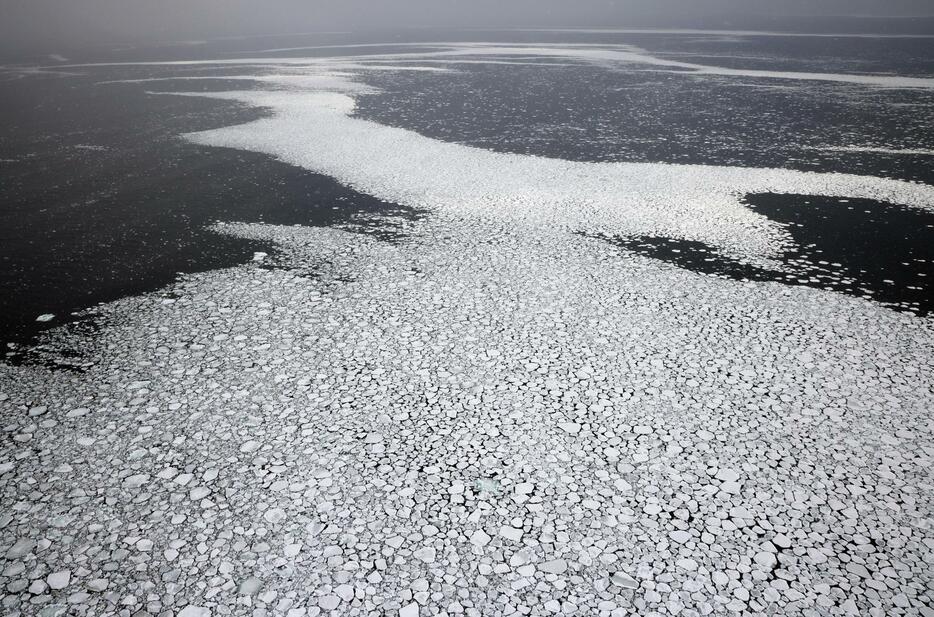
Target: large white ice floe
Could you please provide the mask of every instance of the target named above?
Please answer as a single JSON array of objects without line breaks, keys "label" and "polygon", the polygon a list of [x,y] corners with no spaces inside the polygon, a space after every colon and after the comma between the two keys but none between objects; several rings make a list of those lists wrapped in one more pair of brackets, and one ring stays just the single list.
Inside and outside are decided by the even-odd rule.
[{"label": "large white ice floe", "polygon": [[[353,93],[359,86],[331,79],[326,89],[295,88],[284,91],[239,91],[193,95],[234,100],[272,110],[272,115],[254,122],[186,135],[195,143],[264,152],[292,164],[330,176],[362,192],[403,205],[530,223],[561,226],[570,230],[620,234],[657,234],[706,242],[736,256],[755,261],[775,255],[787,241],[782,229],[742,205],[744,195],[761,192],[790,193],[875,199],[924,208],[934,207],[934,188],[927,185],[868,176],[775,169],[648,163],[590,163],[498,152],[433,139],[412,131],[355,118]],[[291,75],[279,83],[295,85],[296,81]],[[263,76],[263,82],[276,81],[275,76]]]}]

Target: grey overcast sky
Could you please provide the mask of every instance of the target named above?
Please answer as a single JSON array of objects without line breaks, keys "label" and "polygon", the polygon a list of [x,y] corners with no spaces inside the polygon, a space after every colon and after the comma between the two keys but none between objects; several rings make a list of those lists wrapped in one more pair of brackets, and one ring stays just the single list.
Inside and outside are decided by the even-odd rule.
[{"label": "grey overcast sky", "polygon": [[275,34],[322,30],[350,30],[404,27],[618,26],[662,26],[725,25],[735,19],[747,24],[752,20],[796,16],[917,16],[934,14],[934,0],[0,0],[0,45],[8,49],[42,49],[99,44],[150,43],[255,34]]}]

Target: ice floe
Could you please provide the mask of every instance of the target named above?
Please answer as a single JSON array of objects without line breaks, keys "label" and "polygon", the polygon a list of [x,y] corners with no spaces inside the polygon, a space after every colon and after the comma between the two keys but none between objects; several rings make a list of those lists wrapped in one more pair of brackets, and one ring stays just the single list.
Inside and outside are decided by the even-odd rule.
[{"label": "ice floe", "polygon": [[[585,163],[491,151],[432,139],[411,131],[354,118],[353,82],[334,81],[329,85],[346,91],[292,90],[287,92],[258,90],[189,94],[233,100],[273,110],[271,116],[251,123],[188,135],[196,143],[264,152],[292,164],[333,177],[355,189],[402,205],[558,226],[572,230],[619,234],[659,234],[704,242],[752,261],[776,254],[787,240],[782,229],[741,205],[744,195],[759,192],[790,193],[869,198],[927,208],[934,207],[934,188],[921,184],[860,175],[811,173],[790,170],[647,163]],[[275,82],[276,76],[262,76],[263,82]]]}]

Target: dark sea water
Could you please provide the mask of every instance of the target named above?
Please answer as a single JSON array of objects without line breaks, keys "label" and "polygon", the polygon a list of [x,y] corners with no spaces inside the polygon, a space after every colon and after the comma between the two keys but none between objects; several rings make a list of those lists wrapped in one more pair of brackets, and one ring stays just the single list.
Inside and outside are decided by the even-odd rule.
[{"label": "dark sea water", "polygon": [[[255,251],[272,251],[268,245],[215,233],[206,228],[217,221],[232,221],[314,225],[348,224],[368,230],[368,217],[374,214],[411,216],[416,214],[349,189],[332,180],[254,153],[196,146],[179,139],[178,134],[246,122],[260,117],[265,112],[226,102],[190,97],[153,96],[141,85],[99,83],[127,77],[127,69],[98,69],[88,76],[38,76],[0,82],[0,95],[9,107],[0,141],[0,342],[27,342],[37,331],[70,321],[73,312],[126,295],[155,290],[173,281],[178,274],[227,267],[249,261]],[[54,314],[56,318],[46,323],[35,322],[39,314]],[[373,233],[392,234],[392,229],[373,229]]]},{"label": "dark sea water", "polygon": [[[30,63],[20,59],[0,74],[0,344],[29,342],[40,329],[59,325],[93,304],[163,287],[179,274],[241,264],[269,246],[217,234],[206,228],[215,221],[261,221],[274,224],[349,225],[392,239],[392,230],[370,225],[373,215],[416,216],[420,214],[362,195],[331,180],[257,154],[195,146],[178,138],[179,134],[250,121],[266,112],[223,101],[152,94],[152,90],[230,89],[231,81],[112,83],[118,80],[180,75],[236,76],[237,68],[210,66],[180,68],[125,66],[65,68],[41,72],[23,70]],[[445,74],[372,72],[359,77],[380,91],[358,98],[357,116],[445,140],[493,150],[585,161],[651,161],[856,173],[934,184],[934,158],[930,154],[893,152],[934,150],[934,93],[927,90],[892,90],[834,83],[681,75],[668,71],[616,71],[590,65],[557,66],[554,60],[536,59],[525,65],[464,64]],[[711,248],[668,238],[607,238],[629,253],[652,257],[685,268],[733,278],[807,284],[870,298],[892,308],[927,315],[934,307],[934,215],[866,200],[848,203],[805,196],[751,195],[748,207],[788,227],[798,246],[788,250],[783,272],[764,271],[714,254]],[[71,61],[129,61],[251,57],[270,47],[370,42],[387,43],[448,40],[563,43],[626,43],[672,59],[728,67],[772,70],[934,76],[934,39],[553,32],[411,32],[363,35],[320,35],[236,40],[148,49],[90,50]],[[357,53],[348,48],[275,52],[274,56]],[[37,315],[56,314],[50,323],[36,323]],[[863,152],[839,150],[852,146],[877,149]]]}]

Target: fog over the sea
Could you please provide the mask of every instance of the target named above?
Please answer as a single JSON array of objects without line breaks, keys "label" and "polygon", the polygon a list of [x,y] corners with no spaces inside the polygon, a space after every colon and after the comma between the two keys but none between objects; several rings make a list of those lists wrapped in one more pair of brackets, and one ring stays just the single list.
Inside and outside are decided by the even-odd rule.
[{"label": "fog over the sea", "polygon": [[934,15],[931,0],[341,0],[0,0],[0,49],[34,51],[92,45],[148,44],[232,36],[293,33],[311,31],[414,27],[504,27],[567,26],[635,27],[642,26],[705,27],[745,26],[793,17],[906,17]]}]

